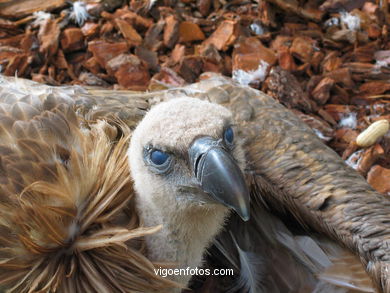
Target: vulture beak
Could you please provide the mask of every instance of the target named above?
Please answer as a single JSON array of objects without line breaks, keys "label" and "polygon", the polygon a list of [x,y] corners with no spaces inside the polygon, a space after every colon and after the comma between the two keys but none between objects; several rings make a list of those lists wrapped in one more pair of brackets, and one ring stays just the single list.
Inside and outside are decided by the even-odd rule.
[{"label": "vulture beak", "polygon": [[203,191],[211,196],[215,200],[220,203],[235,210],[241,218],[245,221],[249,220],[250,215],[249,202],[249,192],[242,172],[232,155],[226,149],[221,140],[216,140],[210,137],[202,137],[195,140],[192,144],[189,150],[189,156],[193,172],[199,183]]}]

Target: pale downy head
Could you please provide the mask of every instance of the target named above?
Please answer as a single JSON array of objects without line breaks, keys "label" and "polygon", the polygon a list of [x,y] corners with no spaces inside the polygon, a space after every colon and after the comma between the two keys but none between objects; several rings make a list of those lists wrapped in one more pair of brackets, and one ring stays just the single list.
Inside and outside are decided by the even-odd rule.
[{"label": "pale downy head", "polygon": [[192,209],[211,210],[216,207],[228,207],[234,209],[245,221],[249,216],[249,194],[244,180],[243,171],[245,165],[243,152],[237,135],[231,112],[222,106],[193,98],[178,98],[157,105],[149,111],[133,133],[128,154],[131,172],[138,195],[143,201],[162,209],[166,207],[173,208],[179,212],[184,212]]}]

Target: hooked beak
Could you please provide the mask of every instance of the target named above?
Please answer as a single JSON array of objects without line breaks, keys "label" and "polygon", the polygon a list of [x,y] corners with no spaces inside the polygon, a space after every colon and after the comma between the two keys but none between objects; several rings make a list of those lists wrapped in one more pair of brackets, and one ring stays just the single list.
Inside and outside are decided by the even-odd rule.
[{"label": "hooked beak", "polygon": [[232,156],[223,147],[221,142],[209,137],[202,137],[195,140],[189,150],[189,156],[193,172],[199,183],[203,191],[209,194],[215,200],[230,208],[234,209],[244,221],[249,220],[250,213],[249,208],[249,192],[244,179],[244,175]]}]

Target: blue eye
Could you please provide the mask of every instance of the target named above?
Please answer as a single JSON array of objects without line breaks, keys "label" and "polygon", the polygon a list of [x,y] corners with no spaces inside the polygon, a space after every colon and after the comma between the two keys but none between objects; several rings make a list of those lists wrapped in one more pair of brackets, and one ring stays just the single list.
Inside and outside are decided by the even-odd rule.
[{"label": "blue eye", "polygon": [[224,135],[224,139],[227,143],[232,144],[234,139],[234,133],[232,128],[230,127],[229,127],[225,130]]},{"label": "blue eye", "polygon": [[150,161],[154,164],[159,166],[162,165],[168,160],[169,156],[168,154],[162,151],[158,150],[153,150],[150,154]]}]

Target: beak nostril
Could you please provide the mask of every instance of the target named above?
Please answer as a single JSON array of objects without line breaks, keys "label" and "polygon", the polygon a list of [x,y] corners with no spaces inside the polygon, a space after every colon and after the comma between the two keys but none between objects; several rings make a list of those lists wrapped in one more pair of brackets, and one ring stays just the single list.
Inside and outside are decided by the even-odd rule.
[{"label": "beak nostril", "polygon": [[196,178],[198,178],[198,170],[199,164],[201,160],[204,155],[205,154],[200,154],[196,159],[194,166],[194,173]]}]

